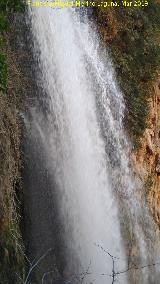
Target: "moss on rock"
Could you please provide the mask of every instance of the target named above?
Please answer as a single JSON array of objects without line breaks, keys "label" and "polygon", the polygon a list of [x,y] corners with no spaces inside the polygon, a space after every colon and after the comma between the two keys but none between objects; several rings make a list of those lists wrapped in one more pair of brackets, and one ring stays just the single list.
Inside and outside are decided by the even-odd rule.
[{"label": "moss on rock", "polygon": [[21,136],[20,123],[17,116],[17,111],[19,103],[19,94],[18,89],[21,89],[20,83],[21,85],[17,67],[13,59],[14,55],[9,45],[9,40],[11,33],[9,22],[10,17],[17,11],[21,10],[20,1],[5,1],[1,0],[0,3],[0,76],[0,162],[1,160],[0,167],[0,283],[7,284],[17,284],[22,282],[20,279],[24,272],[24,251],[22,239],[20,231],[20,212],[18,196],[21,185],[21,177],[20,173],[21,169],[21,163],[20,142]]},{"label": "moss on rock", "polygon": [[120,7],[110,7],[106,8],[98,7],[95,10],[95,18],[97,22],[99,30],[104,40],[112,53],[112,57],[116,68],[117,76],[120,86],[125,96],[127,108],[125,119],[125,123],[127,126],[129,133],[133,140],[135,146],[138,146],[140,137],[142,136],[144,131],[147,126],[147,121],[149,109],[149,99],[152,95],[153,83],[157,75],[160,68],[160,52],[159,37],[158,33],[160,29],[160,4],[153,0],[149,1],[148,7],[124,7],[121,0],[118,0]]}]

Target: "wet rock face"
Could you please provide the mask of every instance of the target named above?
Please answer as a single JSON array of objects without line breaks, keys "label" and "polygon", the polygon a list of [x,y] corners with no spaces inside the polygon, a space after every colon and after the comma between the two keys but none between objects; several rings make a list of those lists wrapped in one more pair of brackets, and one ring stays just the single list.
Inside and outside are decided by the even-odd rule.
[{"label": "wet rock face", "polygon": [[156,165],[155,172],[158,174],[156,175],[160,175],[160,157],[158,156],[157,160],[156,158],[157,162],[156,160]]},{"label": "wet rock face", "polygon": [[160,77],[154,87],[154,94],[150,103],[150,116],[148,122],[149,128],[146,129],[143,137],[141,141],[142,146],[137,152],[133,154],[133,161],[135,165],[136,170],[139,174],[139,178],[143,181],[144,185],[144,192],[147,198],[149,206],[157,224],[160,226]]}]

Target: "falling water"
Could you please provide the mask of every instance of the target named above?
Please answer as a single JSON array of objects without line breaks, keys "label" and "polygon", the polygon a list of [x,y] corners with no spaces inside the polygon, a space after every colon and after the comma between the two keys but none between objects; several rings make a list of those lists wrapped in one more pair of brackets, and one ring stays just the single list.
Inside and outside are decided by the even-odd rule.
[{"label": "falling water", "polygon": [[[116,257],[114,271],[116,272],[125,270],[127,266],[127,256],[122,233],[122,220],[125,216],[120,208],[124,206],[129,209],[130,218],[136,213],[133,221],[135,230],[140,230],[137,219],[141,211],[139,202],[132,196],[138,186],[133,179],[129,165],[128,157],[129,153],[129,144],[123,130],[123,122],[124,108],[123,97],[116,83],[114,71],[108,53],[100,47],[96,31],[92,25],[88,23],[87,16],[76,11],[72,8],[54,9],[47,7],[30,7],[29,11],[34,45],[34,53],[38,60],[40,86],[43,94],[37,96],[39,103],[29,108],[33,127],[31,136],[36,136],[37,147],[41,144],[44,154],[45,166],[51,178],[50,186],[43,186],[43,191],[49,191],[50,206],[48,214],[52,215],[54,210],[58,223],[58,235],[63,245],[58,248],[62,251],[59,255],[63,258],[65,272],[69,271],[70,275],[83,275],[87,271],[85,278],[85,283],[93,283],[100,284],[112,282],[113,262],[110,254]],[[139,243],[144,255],[146,250],[144,243],[143,232],[139,236],[135,231],[135,237]],[[128,283],[126,274],[122,273],[118,278],[119,283]],[[51,224],[50,229],[44,226],[44,230],[48,230],[48,238],[54,238],[54,231]],[[38,243],[34,242],[34,250]],[[35,231],[40,230],[38,226]],[[43,174],[39,171],[39,176]]]}]

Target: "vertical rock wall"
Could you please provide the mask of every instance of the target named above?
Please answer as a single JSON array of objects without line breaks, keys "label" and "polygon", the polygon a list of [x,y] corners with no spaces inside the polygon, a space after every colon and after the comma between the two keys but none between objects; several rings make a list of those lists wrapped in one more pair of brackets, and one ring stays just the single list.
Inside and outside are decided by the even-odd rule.
[{"label": "vertical rock wall", "polygon": [[153,96],[150,102],[150,115],[148,121],[148,128],[145,130],[143,138],[141,140],[141,146],[139,150],[133,154],[133,159],[135,166],[140,178],[144,184],[144,193],[148,202],[151,211],[158,225],[160,225],[160,77],[155,84],[153,88]]}]

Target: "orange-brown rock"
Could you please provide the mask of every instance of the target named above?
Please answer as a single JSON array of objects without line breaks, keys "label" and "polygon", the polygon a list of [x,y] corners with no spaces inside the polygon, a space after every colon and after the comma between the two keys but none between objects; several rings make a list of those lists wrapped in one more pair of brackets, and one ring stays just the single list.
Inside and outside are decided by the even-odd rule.
[{"label": "orange-brown rock", "polygon": [[150,102],[150,115],[148,123],[149,127],[145,131],[143,138],[141,140],[141,147],[137,152],[133,154],[133,161],[137,172],[140,178],[144,183],[144,189],[146,193],[147,198],[150,209],[158,225],[160,225],[160,78],[156,83],[154,87],[154,93],[152,98]]}]

